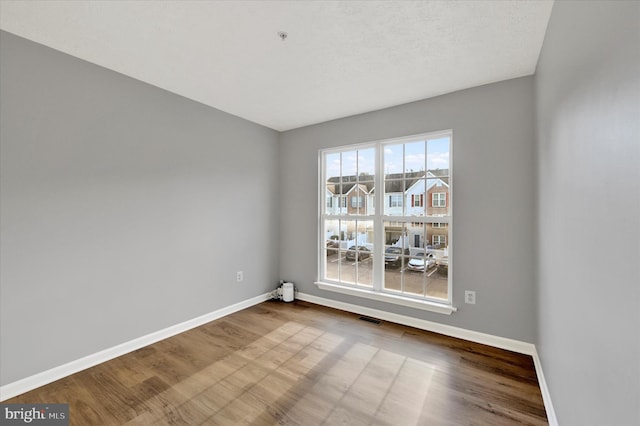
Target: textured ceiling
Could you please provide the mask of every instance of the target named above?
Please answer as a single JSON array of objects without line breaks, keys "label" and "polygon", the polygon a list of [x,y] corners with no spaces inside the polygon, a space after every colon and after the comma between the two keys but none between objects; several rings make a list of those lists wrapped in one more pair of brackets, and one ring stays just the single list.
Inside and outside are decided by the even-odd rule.
[{"label": "textured ceiling", "polygon": [[[534,73],[553,2],[544,0],[452,1],[58,1],[16,1],[0,0],[0,28],[7,31],[260,124],[281,131],[427,98],[471,87]],[[278,35],[279,30],[289,33],[284,42]]]}]

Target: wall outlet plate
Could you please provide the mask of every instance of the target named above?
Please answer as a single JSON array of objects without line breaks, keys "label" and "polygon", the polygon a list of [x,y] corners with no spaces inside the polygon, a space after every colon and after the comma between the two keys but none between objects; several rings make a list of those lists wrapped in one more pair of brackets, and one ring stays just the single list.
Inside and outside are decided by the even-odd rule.
[{"label": "wall outlet plate", "polygon": [[243,271],[238,271],[236,277],[236,281],[238,282],[242,282],[243,280]]},{"label": "wall outlet plate", "polygon": [[474,291],[467,291],[469,290],[465,291],[465,303],[470,304],[475,304],[476,302],[476,292]]}]

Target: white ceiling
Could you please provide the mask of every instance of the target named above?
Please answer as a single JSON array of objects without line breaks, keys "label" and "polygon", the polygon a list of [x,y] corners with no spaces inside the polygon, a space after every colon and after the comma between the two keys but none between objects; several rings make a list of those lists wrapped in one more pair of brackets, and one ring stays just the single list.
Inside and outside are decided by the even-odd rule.
[{"label": "white ceiling", "polygon": [[[0,0],[0,28],[15,34],[271,128],[281,131],[427,98],[467,88],[534,73],[553,2],[545,0],[389,1],[103,1],[70,0],[18,1]],[[285,30],[289,37],[283,42],[277,34]]]}]

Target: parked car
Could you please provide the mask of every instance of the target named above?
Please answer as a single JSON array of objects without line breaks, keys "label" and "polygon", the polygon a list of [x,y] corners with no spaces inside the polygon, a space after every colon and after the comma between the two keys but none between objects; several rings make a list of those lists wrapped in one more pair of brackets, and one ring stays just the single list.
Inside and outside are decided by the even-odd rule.
[{"label": "parked car", "polygon": [[367,247],[363,246],[351,246],[346,253],[346,260],[364,260],[370,257],[370,251]]},{"label": "parked car", "polygon": [[436,262],[434,257],[432,253],[417,252],[409,261],[407,267],[410,270],[422,272],[436,266]]},{"label": "parked car", "polygon": [[[385,265],[391,265],[397,268],[401,263],[402,256],[403,254],[403,250],[399,247],[388,247],[385,251]],[[409,255],[409,248],[404,250],[404,255]]]},{"label": "parked car", "polygon": [[334,235],[329,239],[327,240],[326,244],[327,248],[338,248],[340,245],[339,237]]}]

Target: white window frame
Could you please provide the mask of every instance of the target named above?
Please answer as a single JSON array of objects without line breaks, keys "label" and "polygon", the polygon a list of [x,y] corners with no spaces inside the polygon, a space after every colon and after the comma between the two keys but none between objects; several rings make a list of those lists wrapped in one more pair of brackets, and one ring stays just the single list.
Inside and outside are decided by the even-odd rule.
[{"label": "white window frame", "polygon": [[353,195],[355,196],[351,196],[351,208],[363,208],[364,206],[364,196],[360,195]]},{"label": "white window frame", "polygon": [[[458,310],[453,305],[453,267],[452,244],[453,190],[453,132],[448,130],[361,144],[319,150],[319,182],[321,193],[325,192],[326,183],[324,155],[356,150],[376,148],[376,156],[373,213],[349,214],[342,212],[338,214],[327,214],[324,200],[319,204],[318,233],[320,240],[318,247],[318,260],[316,284],[320,289],[376,300],[449,315]],[[449,137],[449,167],[448,190],[450,194],[448,216],[385,216],[385,203],[390,204],[390,195],[376,188],[384,188],[384,146],[393,145],[437,138]],[[391,292],[383,289],[384,273],[385,222],[397,222],[409,224],[417,220],[425,224],[439,224],[438,227],[448,226],[448,247],[449,259],[447,300],[437,299],[430,297],[413,297],[404,293]],[[326,250],[324,238],[326,221],[333,219],[354,219],[373,220],[374,225],[373,280],[372,288],[329,280],[323,276],[327,262]],[[405,194],[400,195],[400,201],[403,205]],[[444,208],[447,203],[445,192]]]},{"label": "white window frame", "polygon": [[411,194],[412,199],[411,203],[411,207],[424,207],[424,194]]},{"label": "white window frame", "polygon": [[403,206],[403,198],[404,198],[403,194],[390,194],[388,195],[389,199],[389,207],[391,208],[395,207],[398,208],[402,208]]},{"label": "white window frame", "polygon": [[433,192],[432,195],[432,207],[437,208],[441,208],[446,207],[446,192]]},{"label": "white window frame", "polygon": [[[447,236],[443,235],[432,235],[432,243],[433,245],[442,244],[447,244]],[[441,242],[441,238],[444,238],[444,242]],[[438,240],[436,243],[436,239]]]}]

